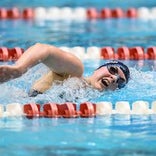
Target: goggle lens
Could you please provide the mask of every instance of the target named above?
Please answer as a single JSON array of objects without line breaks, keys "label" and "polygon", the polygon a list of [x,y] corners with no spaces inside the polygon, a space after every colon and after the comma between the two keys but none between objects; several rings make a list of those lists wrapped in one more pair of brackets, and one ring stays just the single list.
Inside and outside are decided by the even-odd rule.
[{"label": "goggle lens", "polygon": [[107,68],[109,72],[113,75],[116,75],[118,77],[116,82],[118,85],[118,87],[119,89],[124,87],[126,84],[126,83],[125,79],[121,78],[118,71],[118,67],[110,65],[108,65]]}]

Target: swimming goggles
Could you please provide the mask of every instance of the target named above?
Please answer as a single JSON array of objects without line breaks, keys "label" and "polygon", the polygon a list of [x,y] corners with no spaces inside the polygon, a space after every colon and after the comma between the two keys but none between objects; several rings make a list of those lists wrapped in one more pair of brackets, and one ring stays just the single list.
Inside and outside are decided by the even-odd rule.
[{"label": "swimming goggles", "polygon": [[110,74],[117,76],[117,78],[116,82],[118,86],[119,89],[124,87],[126,84],[126,80],[125,79],[120,77],[118,70],[118,67],[113,65],[108,65],[106,66]]}]

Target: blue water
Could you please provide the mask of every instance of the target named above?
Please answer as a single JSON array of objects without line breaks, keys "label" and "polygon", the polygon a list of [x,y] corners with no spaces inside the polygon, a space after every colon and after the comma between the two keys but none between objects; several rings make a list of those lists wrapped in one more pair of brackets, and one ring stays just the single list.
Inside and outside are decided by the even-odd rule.
[{"label": "blue water", "polygon": [[77,1],[69,0],[61,0],[61,2],[57,0],[46,0],[42,1],[34,0],[28,1],[30,0],[13,0],[15,1],[9,0],[5,0],[0,2],[1,6],[10,7],[17,6],[22,8],[23,7],[36,7],[41,6],[45,7],[54,6],[62,7],[67,6],[72,7],[76,7],[80,6],[88,8],[89,7],[95,7],[101,9],[99,8],[108,7],[112,8],[119,7],[125,8],[132,7],[140,7],[142,6],[151,7],[155,6],[155,1],[153,0],[148,0],[148,2],[144,0],[130,1],[132,0],[118,0],[120,1],[112,0],[104,0],[106,1],[98,0],[91,0],[93,1],[87,0],[81,0]]},{"label": "blue water", "polygon": [[[0,118],[0,155],[5,156],[38,155],[36,156],[63,155],[69,155],[73,156],[86,155],[93,155],[97,156],[109,155],[113,156],[120,155],[134,155],[138,156],[147,155],[156,155],[155,149],[156,147],[156,133],[155,129],[156,125],[156,115],[150,115],[130,116],[128,119],[121,115],[112,115],[93,118],[62,119],[46,119],[44,118],[29,120],[25,118]],[[52,44],[58,46],[65,46],[69,47],[80,46],[86,47],[93,46],[111,46],[115,48],[122,46],[141,46],[145,48],[155,45],[156,35],[156,21],[152,21],[130,20],[126,19],[116,20],[108,20],[86,21],[82,22],[64,21],[47,22],[17,20],[13,21],[7,20],[0,21],[0,46],[14,47],[18,46],[25,49],[37,42]],[[131,73],[131,79],[126,88],[112,92],[104,93],[102,97],[97,97],[89,100],[94,102],[103,101],[108,101],[112,102],[114,107],[116,101],[123,100],[127,100],[131,103],[137,100],[143,100],[151,102],[155,100],[156,94],[156,65],[155,61],[123,61],[130,67]],[[29,102],[39,102],[44,103],[49,97],[49,93],[35,98],[29,98],[27,94],[32,84],[42,73],[47,71],[47,68],[42,65],[39,65],[33,68],[20,78],[0,85],[1,94],[0,95],[0,103],[6,105],[9,103],[18,102],[22,104]],[[82,6],[86,7],[93,6],[100,8],[103,6],[109,6],[112,8],[118,6],[125,8],[132,6],[138,7],[143,6],[153,7],[155,3],[155,0],[147,1],[140,0],[134,2],[129,0],[125,1],[122,0],[118,1],[112,0],[103,2],[99,0],[95,1],[64,1],[52,1],[48,0],[38,2],[34,0],[29,3],[25,0],[15,1],[8,0],[0,2],[1,6],[11,7],[12,6],[24,7],[29,6],[71,6],[71,7]],[[85,70],[84,76],[91,74],[98,66],[106,61],[101,60],[84,60]],[[11,63],[13,62],[0,63],[3,64]]]},{"label": "blue water", "polygon": [[3,20],[5,21],[0,21],[0,32],[1,30],[0,39],[0,45],[10,47],[19,46],[25,48],[27,48],[37,42],[47,43],[49,44],[53,44],[57,46],[66,46],[70,47],[77,46],[81,46],[85,47],[92,46],[100,46],[98,47],[107,46],[111,46],[115,48],[125,45],[128,46],[143,46],[144,48],[155,45],[156,35],[156,21],[143,21],[136,19],[137,20],[120,19],[116,20],[110,19],[112,20],[106,20],[88,21],[84,22],[76,21],[50,21],[52,22],[46,21],[41,22],[37,21],[23,21],[19,20],[11,21]]}]

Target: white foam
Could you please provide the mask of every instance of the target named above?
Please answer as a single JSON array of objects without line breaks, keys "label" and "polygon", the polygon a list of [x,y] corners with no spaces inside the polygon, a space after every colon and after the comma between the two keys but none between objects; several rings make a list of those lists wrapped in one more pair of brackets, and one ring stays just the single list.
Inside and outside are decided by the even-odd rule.
[{"label": "white foam", "polygon": [[69,101],[76,102],[76,103],[79,102],[89,101],[90,99],[99,97],[100,96],[100,92],[92,88],[87,82],[80,78],[73,77],[61,82],[57,81],[52,85],[54,86],[45,93],[47,94],[37,96],[37,98],[38,98],[42,96],[43,96],[45,101],[46,97],[49,101],[57,102],[60,103]]}]

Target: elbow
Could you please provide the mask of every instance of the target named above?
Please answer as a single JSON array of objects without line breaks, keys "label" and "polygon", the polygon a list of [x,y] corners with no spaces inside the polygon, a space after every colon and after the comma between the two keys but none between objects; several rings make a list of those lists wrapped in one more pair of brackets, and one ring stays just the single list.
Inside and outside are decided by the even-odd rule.
[{"label": "elbow", "polygon": [[37,44],[36,42],[34,46],[40,48],[45,48],[54,47],[52,46],[47,44],[41,43],[38,42]]},{"label": "elbow", "polygon": [[36,43],[34,46],[39,49],[45,49],[43,48],[47,49],[49,46],[45,44],[40,43]]},{"label": "elbow", "polygon": [[39,52],[45,55],[42,57],[45,58],[49,56],[50,51],[55,51],[53,50],[54,46],[48,45],[48,44],[36,43],[34,46],[36,50],[36,52],[37,50],[39,54]]},{"label": "elbow", "polygon": [[41,47],[45,44],[39,43],[35,43],[35,45],[33,46],[37,47]]}]

